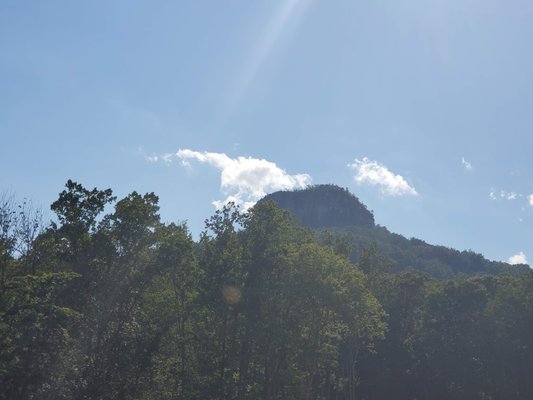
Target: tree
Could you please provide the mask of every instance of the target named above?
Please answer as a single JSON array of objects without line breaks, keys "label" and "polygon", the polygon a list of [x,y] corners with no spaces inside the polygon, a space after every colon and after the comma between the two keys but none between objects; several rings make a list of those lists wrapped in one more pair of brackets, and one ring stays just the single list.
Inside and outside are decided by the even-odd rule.
[{"label": "tree", "polygon": [[243,327],[243,295],[245,276],[243,268],[243,257],[244,247],[241,229],[246,223],[248,216],[241,213],[235,204],[229,203],[215,213],[206,223],[206,229],[200,240],[198,257],[203,279],[199,282],[199,293],[197,305],[197,311],[205,314],[204,322],[199,325],[199,335],[204,343],[199,362],[204,366],[203,381],[207,394],[213,398],[230,398],[234,396],[238,374],[241,339]]},{"label": "tree", "polygon": [[494,293],[495,283],[493,277],[449,281],[436,286],[428,293],[421,318],[420,341],[421,362],[419,377],[425,384],[423,389],[426,397],[448,399],[476,398],[490,394],[485,377],[487,356],[491,351],[494,343],[491,337],[492,328],[486,316],[487,305]]},{"label": "tree", "polygon": [[158,270],[151,283],[144,292],[137,319],[143,328],[137,347],[142,350],[136,355],[141,357],[145,366],[142,379],[146,382],[148,398],[171,399],[181,399],[198,398],[201,386],[199,376],[199,356],[204,350],[205,343],[201,340],[201,322],[203,314],[197,300],[199,289],[199,281],[203,277],[194,256],[194,244],[185,225],[170,224],[161,226],[156,233],[158,237],[158,246],[155,256],[155,265]]},{"label": "tree", "polygon": [[0,304],[0,399],[28,399],[35,398],[48,399],[54,398],[54,378],[64,373],[68,366],[61,365],[60,358],[63,347],[71,343],[70,328],[79,315],[62,302],[61,295],[66,285],[72,280],[76,278],[76,274],[68,273],[46,273],[38,275],[19,276],[10,279],[7,290]]},{"label": "tree", "polygon": [[4,295],[7,276],[8,265],[12,262],[16,245],[16,239],[15,234],[17,222],[17,216],[15,208],[15,204],[13,196],[9,196],[5,193],[3,193],[0,198],[0,299]]},{"label": "tree", "polygon": [[533,329],[533,273],[530,269],[516,276],[505,275],[499,278],[496,292],[487,308],[487,315],[493,323],[491,329],[494,339],[487,354],[487,364],[489,368],[487,376],[494,398],[521,399],[530,397],[533,392],[533,383],[531,379],[530,368],[533,362],[533,339],[531,333]]}]

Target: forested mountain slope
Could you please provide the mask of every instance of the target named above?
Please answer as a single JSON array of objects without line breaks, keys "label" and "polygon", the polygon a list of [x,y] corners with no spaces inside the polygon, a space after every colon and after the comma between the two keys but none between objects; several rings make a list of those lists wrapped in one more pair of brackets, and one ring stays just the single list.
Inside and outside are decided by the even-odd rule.
[{"label": "forested mountain slope", "polygon": [[442,246],[432,245],[415,238],[408,239],[401,235],[390,232],[386,227],[375,225],[373,213],[355,196],[347,190],[334,185],[329,184],[313,186],[303,190],[291,191],[280,191],[266,196],[262,201],[274,201],[278,206],[291,212],[302,225],[313,228],[317,231],[319,239],[326,243],[341,240],[349,249],[350,259],[356,263],[368,248],[374,247],[379,255],[389,264],[392,271],[397,272],[410,268],[425,272],[436,278],[443,279],[460,275],[493,274],[504,272],[514,272],[527,269],[527,266],[511,266],[507,263],[492,261],[473,251],[460,251]]}]

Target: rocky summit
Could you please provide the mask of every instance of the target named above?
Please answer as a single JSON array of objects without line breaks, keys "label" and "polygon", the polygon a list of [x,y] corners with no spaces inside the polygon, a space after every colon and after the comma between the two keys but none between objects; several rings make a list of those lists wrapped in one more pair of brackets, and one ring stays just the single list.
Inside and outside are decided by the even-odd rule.
[{"label": "rocky summit", "polygon": [[266,201],[270,200],[276,203],[279,207],[290,211],[305,226],[313,228],[343,227],[352,226],[374,226],[375,224],[373,213],[354,195],[347,190],[335,185],[329,184],[311,186],[303,190],[289,191],[281,191],[270,194],[264,197],[262,201]]}]

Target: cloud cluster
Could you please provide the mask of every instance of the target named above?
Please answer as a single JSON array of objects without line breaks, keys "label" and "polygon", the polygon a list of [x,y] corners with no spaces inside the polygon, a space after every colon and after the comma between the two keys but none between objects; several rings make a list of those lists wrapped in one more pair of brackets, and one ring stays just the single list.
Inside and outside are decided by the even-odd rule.
[{"label": "cloud cluster", "polygon": [[218,208],[231,201],[247,209],[252,206],[269,192],[280,190],[286,190],[304,188],[311,183],[311,177],[307,174],[290,175],[274,163],[266,160],[249,157],[243,157],[231,158],[223,153],[193,151],[189,149],[180,149],[176,154],[184,166],[190,167],[190,161],[195,161],[213,166],[220,171],[221,187],[222,193],[227,196],[225,200],[217,200],[212,203]]},{"label": "cloud cluster", "polygon": [[521,251],[519,253],[512,256],[508,258],[508,263],[512,265],[521,264],[528,264],[528,262],[525,254]]},{"label": "cloud cluster", "polygon": [[358,184],[368,184],[380,187],[382,194],[392,196],[418,195],[417,191],[400,175],[392,173],[387,167],[377,162],[364,157],[362,160],[356,159],[354,163],[347,165],[356,171],[354,179]]},{"label": "cloud cluster", "polygon": [[464,168],[469,171],[472,170],[472,166],[470,162],[469,162],[463,157],[462,156],[461,162]]},{"label": "cloud cluster", "polygon": [[496,200],[499,198],[507,200],[516,200],[517,198],[523,196],[520,194],[512,191],[508,192],[503,190],[497,191],[495,189],[491,189],[489,193],[489,198],[492,200]]},{"label": "cloud cluster", "polygon": [[154,163],[161,161],[162,161],[167,164],[169,164],[172,162],[173,154],[169,153],[165,153],[167,154],[159,155],[154,154],[150,155],[145,155],[144,157],[146,161]]},{"label": "cloud cluster", "polygon": [[533,207],[533,194],[530,194],[528,197],[528,199],[529,205]]}]

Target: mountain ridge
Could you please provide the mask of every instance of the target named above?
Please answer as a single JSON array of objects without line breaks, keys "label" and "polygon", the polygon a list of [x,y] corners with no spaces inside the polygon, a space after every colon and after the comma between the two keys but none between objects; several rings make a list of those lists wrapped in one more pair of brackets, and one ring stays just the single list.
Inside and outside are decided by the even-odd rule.
[{"label": "mountain ridge", "polygon": [[483,255],[470,250],[458,250],[439,245],[434,245],[417,238],[407,238],[403,235],[391,232],[386,227],[375,224],[373,212],[352,193],[334,184],[323,184],[292,191],[278,191],[264,197],[261,201],[273,201],[278,207],[288,210],[300,224],[316,231],[318,237],[331,234],[334,240],[342,237],[344,241],[349,243],[349,258],[356,263],[368,248],[374,247],[378,253],[390,266],[393,272],[400,272],[407,269],[419,270],[439,279],[446,279],[464,275],[511,273],[528,268],[526,264],[514,266],[504,262],[487,260]]}]

